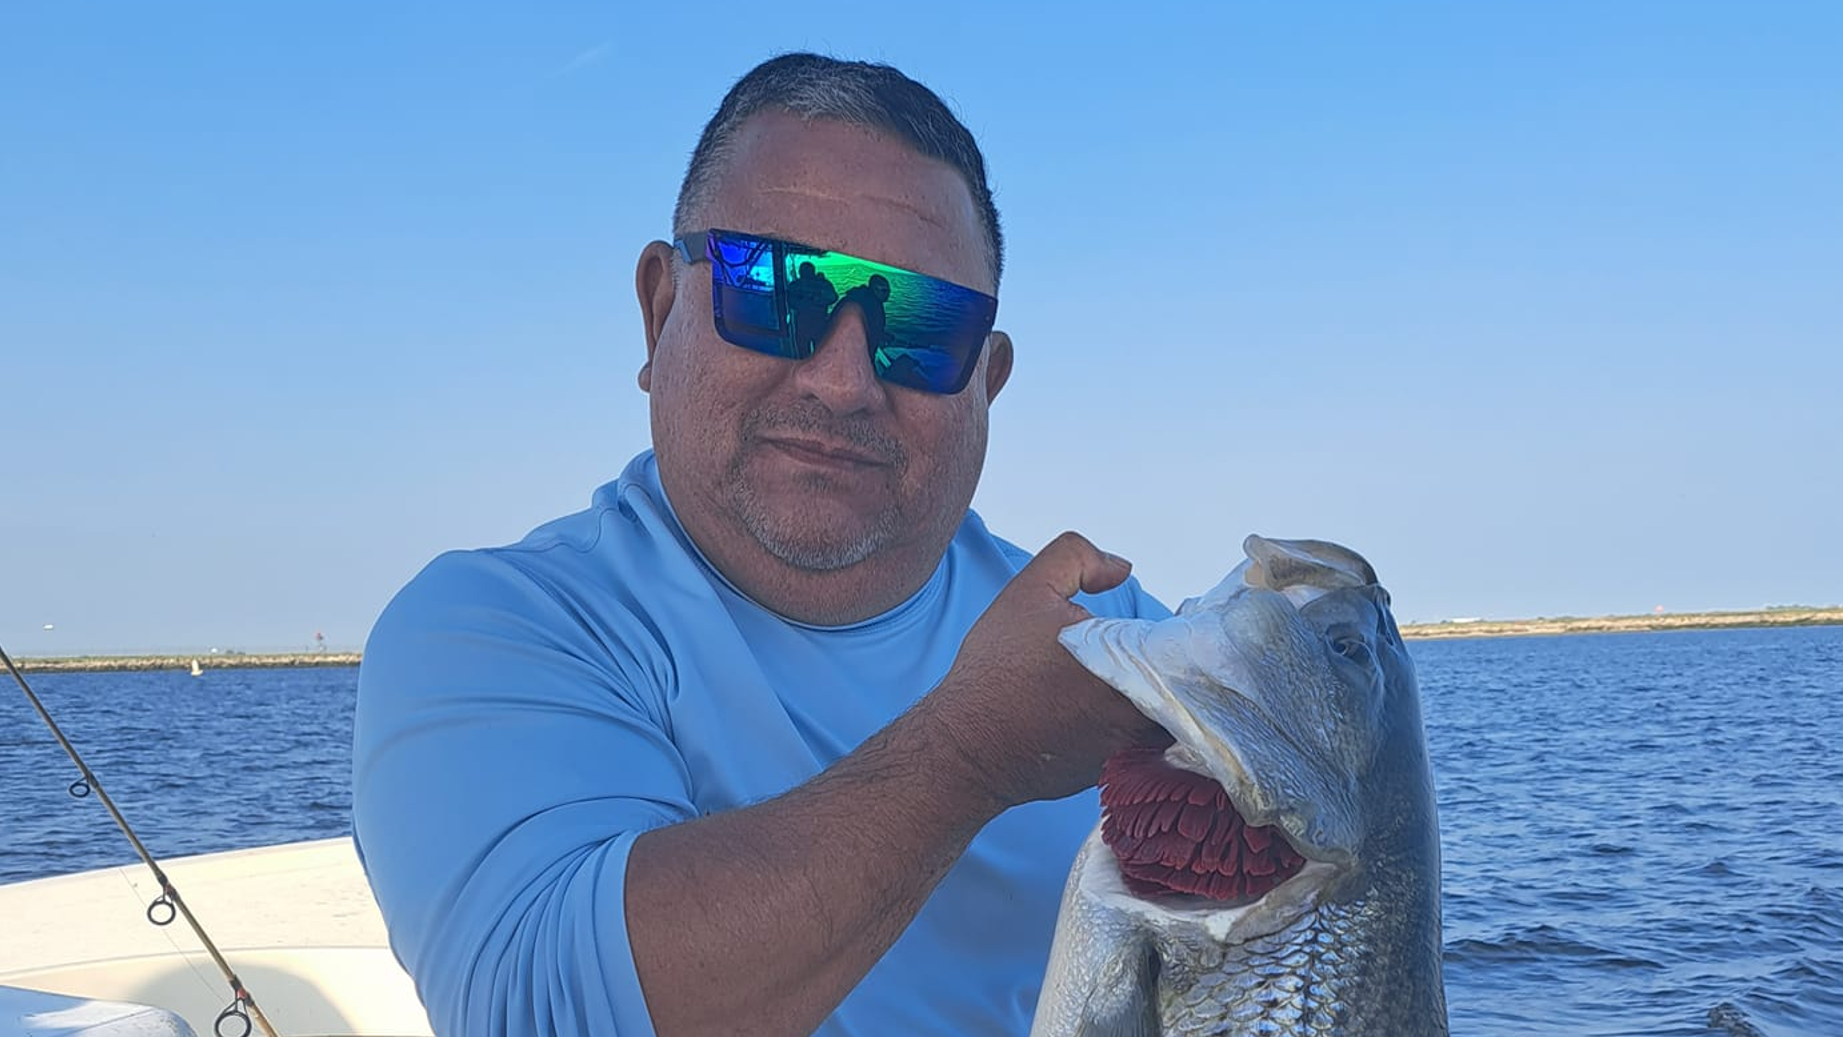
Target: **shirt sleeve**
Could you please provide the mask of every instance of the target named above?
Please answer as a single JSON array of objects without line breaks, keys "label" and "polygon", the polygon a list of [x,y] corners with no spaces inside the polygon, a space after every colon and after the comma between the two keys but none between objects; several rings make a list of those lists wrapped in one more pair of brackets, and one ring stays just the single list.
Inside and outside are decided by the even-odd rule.
[{"label": "shirt sleeve", "polygon": [[439,557],[388,605],[367,643],[359,680],[353,755],[354,837],[397,956],[412,977],[438,1034],[519,1037],[563,1033],[653,1037],[629,942],[623,905],[627,857],[639,833],[695,815],[685,763],[671,741],[661,690],[669,678],[669,659],[554,595],[508,558],[492,552],[459,552]]}]

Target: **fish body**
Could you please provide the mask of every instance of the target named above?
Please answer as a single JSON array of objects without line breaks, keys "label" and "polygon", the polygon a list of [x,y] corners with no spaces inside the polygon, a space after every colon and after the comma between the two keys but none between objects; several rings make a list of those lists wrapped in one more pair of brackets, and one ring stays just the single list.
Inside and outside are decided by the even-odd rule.
[{"label": "fish body", "polygon": [[1216,588],[1163,621],[1091,619],[1065,629],[1061,641],[1086,667],[1117,688],[1176,739],[1161,759],[1116,757],[1101,780],[1104,816],[1071,867],[1031,1037],[1184,1037],[1214,1035],[1443,1037],[1448,1032],[1441,965],[1440,864],[1436,809],[1413,668],[1372,567],[1356,553],[1332,543],[1247,538],[1247,559]]}]

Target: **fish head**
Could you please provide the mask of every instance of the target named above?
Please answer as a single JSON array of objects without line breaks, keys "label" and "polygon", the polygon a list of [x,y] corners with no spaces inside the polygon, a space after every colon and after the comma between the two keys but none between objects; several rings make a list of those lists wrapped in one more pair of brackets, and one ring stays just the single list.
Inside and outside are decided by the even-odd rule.
[{"label": "fish head", "polygon": [[1173,745],[1128,749],[1107,760],[1100,777],[1102,817],[1071,866],[1032,1037],[1086,1037],[1093,1034],[1304,1033],[1445,1035],[1437,818],[1413,667],[1391,614],[1389,596],[1364,558],[1334,543],[1253,537],[1244,541],[1245,559],[1218,585],[1162,621],[1091,618],[1063,629],[1060,640],[1088,669],[1115,687],[1174,738]]},{"label": "fish head", "polygon": [[[1247,558],[1210,592],[1184,602],[1174,616],[1162,621],[1090,619],[1064,629],[1061,642],[1090,670],[1120,691],[1176,740],[1164,757],[1171,766],[1214,778],[1246,827],[1278,831],[1300,858],[1329,867],[1307,869],[1314,884],[1352,876],[1393,836],[1424,837],[1432,824],[1415,825],[1413,815],[1432,811],[1415,673],[1390,611],[1390,598],[1367,561],[1350,549],[1322,541],[1269,539],[1250,535],[1243,545]],[[1417,833],[1394,832],[1405,824],[1417,827]]]}]

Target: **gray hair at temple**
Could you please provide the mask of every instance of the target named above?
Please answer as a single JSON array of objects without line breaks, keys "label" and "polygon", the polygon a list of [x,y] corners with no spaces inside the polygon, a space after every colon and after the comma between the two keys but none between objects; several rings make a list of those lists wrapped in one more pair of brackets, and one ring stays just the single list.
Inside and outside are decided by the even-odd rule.
[{"label": "gray hair at temple", "polygon": [[697,229],[686,226],[692,213],[706,201],[721,165],[731,152],[738,129],[752,116],[770,107],[784,110],[806,119],[829,119],[875,130],[898,138],[923,155],[946,163],[962,175],[978,208],[986,236],[994,287],[1003,270],[1003,242],[999,217],[987,179],[984,157],[973,135],[934,92],[889,65],[836,59],[812,53],[787,53],[762,62],[735,83],[705,127],[693,153],[679,191],[674,216],[674,232],[680,234]]}]

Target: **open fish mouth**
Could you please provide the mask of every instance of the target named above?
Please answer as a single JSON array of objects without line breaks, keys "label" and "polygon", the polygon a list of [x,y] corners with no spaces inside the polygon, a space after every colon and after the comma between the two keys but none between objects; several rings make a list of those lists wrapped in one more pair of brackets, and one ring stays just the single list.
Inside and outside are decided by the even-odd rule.
[{"label": "open fish mouth", "polygon": [[[1198,930],[1218,942],[1237,943],[1278,932],[1309,910],[1341,883],[1350,862],[1319,859],[1327,855],[1303,849],[1282,823],[1250,823],[1257,809],[1237,801],[1194,751],[1179,742],[1168,749],[1141,747],[1118,752],[1105,763],[1099,784],[1103,816],[1075,865],[1075,882],[1092,897],[1159,930],[1170,924]],[[1255,789],[1235,783],[1246,795]]]},{"label": "open fish mouth", "polygon": [[1372,750],[1371,734],[1352,726],[1373,719],[1380,672],[1375,662],[1376,622],[1384,607],[1368,589],[1374,578],[1366,562],[1335,545],[1316,545],[1321,554],[1304,554],[1300,543],[1250,539],[1249,558],[1203,598],[1187,600],[1170,619],[1154,622],[1092,619],[1064,630],[1060,640],[1088,669],[1116,688],[1175,740],[1169,750],[1128,750],[1109,760],[1101,775],[1102,835],[1119,866],[1122,891],[1143,899],[1196,897],[1217,907],[1257,902],[1278,888],[1290,900],[1355,867],[1366,835],[1358,778]]},{"label": "open fish mouth", "polygon": [[1300,873],[1308,862],[1277,825],[1250,825],[1215,778],[1171,764],[1162,748],[1141,747],[1119,752],[1105,763],[1099,783],[1102,808],[1102,838],[1118,862],[1122,883],[1130,893],[1143,898],[1193,896],[1231,907],[1254,902]]},{"label": "open fish mouth", "polygon": [[1247,538],[1244,561],[1213,589],[1162,620],[1089,618],[1064,628],[1058,639],[1089,671],[1115,688],[1173,740],[1168,747],[1128,749],[1105,762],[1099,779],[1102,816],[1072,862],[1032,1030],[1033,1037],[1332,1032],[1358,1037],[1447,1034],[1440,960],[1438,831],[1413,669],[1374,571],[1361,556],[1332,542]]}]

